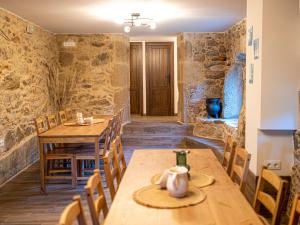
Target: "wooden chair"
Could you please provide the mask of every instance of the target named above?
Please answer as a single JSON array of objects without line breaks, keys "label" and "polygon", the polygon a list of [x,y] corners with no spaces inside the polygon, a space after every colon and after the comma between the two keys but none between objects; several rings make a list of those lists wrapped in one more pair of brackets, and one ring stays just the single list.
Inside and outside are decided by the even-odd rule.
[{"label": "wooden chair", "polygon": [[234,141],[233,140],[232,136],[229,135],[227,138],[226,145],[225,145],[223,158],[222,165],[226,171],[229,175],[231,174],[232,164],[235,153],[236,147],[237,147],[237,143]]},{"label": "wooden chair", "polygon": [[67,121],[68,120],[66,115],[65,111],[59,111],[58,116],[59,114],[59,119],[61,124]]},{"label": "wooden chair", "polygon": [[115,135],[116,137],[115,131],[116,133],[116,119],[117,119],[115,115],[110,121],[109,120],[108,126],[105,133],[105,142],[104,142],[102,155],[104,156],[106,153],[110,148],[111,144],[114,139]]},{"label": "wooden chair", "polygon": [[297,193],[294,198],[293,203],[290,214],[289,222],[288,225],[298,225],[300,220],[300,195]]},{"label": "wooden chair", "polygon": [[37,134],[40,134],[48,130],[48,126],[47,128],[46,123],[43,117],[40,117],[35,119],[35,123]]},{"label": "wooden chair", "polygon": [[[76,177],[77,175],[76,170],[75,155],[71,152],[66,151],[64,148],[53,148],[49,146],[47,146],[46,151],[42,154],[44,154],[45,165],[46,165],[44,169],[45,171],[45,180],[71,180],[72,182],[72,187],[76,187]],[[46,127],[46,123],[43,117],[40,117],[35,120],[36,129],[38,135],[48,130],[48,127]],[[60,167],[55,167],[55,162],[57,162],[58,161],[70,161],[70,166],[71,167],[67,168],[65,166],[58,168]],[[64,174],[71,173],[71,175],[69,176]],[[60,174],[59,173],[64,175],[57,175],[55,174]]]},{"label": "wooden chair", "polygon": [[73,202],[68,205],[64,210],[62,213],[58,224],[61,225],[72,225],[77,219],[78,224],[81,225],[87,225],[86,218],[85,220],[84,212],[80,197],[79,195],[73,197]]},{"label": "wooden chair", "polygon": [[[92,219],[93,225],[100,225],[99,218],[102,211],[103,214],[104,219],[107,216],[108,210],[107,204],[104,192],[102,187],[102,183],[100,175],[100,171],[101,170],[98,169],[94,170],[94,175],[90,177],[85,187],[85,191],[87,195],[87,199]],[[95,200],[94,198],[94,194],[96,191],[98,195],[97,196]]]},{"label": "wooden chair", "polygon": [[121,136],[122,134],[122,125],[124,117],[124,113],[125,109],[123,107],[119,112],[118,118],[119,122],[118,120],[118,125],[117,136]]},{"label": "wooden chair", "polygon": [[[110,148],[113,137],[114,134],[113,129],[114,118],[108,122],[108,126],[105,132],[105,139],[104,144],[99,143],[100,147],[100,151],[99,153],[100,157],[100,160],[102,160],[106,153]],[[95,153],[94,146],[91,146],[91,149],[89,146],[85,146],[85,149],[82,149],[75,152],[76,163],[77,161],[82,162],[87,162],[87,160],[91,161],[91,160],[95,161]],[[77,176],[78,181],[79,180],[85,180],[88,178],[84,177],[84,171],[88,171],[91,169],[83,168],[78,168],[82,171],[78,171],[78,174],[81,174]],[[98,163],[100,162],[96,162],[94,163]]]},{"label": "wooden chair", "polygon": [[[113,200],[115,196],[116,192],[121,180],[121,177],[119,171],[118,163],[116,158],[116,154],[112,151],[107,151],[105,156],[103,157],[104,165],[104,169],[106,180],[106,182],[110,192],[111,200]],[[117,185],[117,187],[115,187],[115,182]]]},{"label": "wooden chair", "polygon": [[71,120],[73,118],[73,114],[71,109],[70,108],[66,108],[68,109],[65,109],[65,113],[66,117],[67,120]]},{"label": "wooden chair", "polygon": [[127,167],[125,158],[120,136],[116,136],[118,137],[113,141],[112,146],[112,150],[115,155],[115,158],[117,162],[117,166],[118,172],[120,176],[119,177],[118,183],[120,183],[123,176],[125,172]]},{"label": "wooden chair", "polygon": [[48,126],[49,129],[53,128],[57,126],[57,120],[55,115],[49,115],[45,118],[47,118],[47,122]]},{"label": "wooden chair", "polygon": [[[286,189],[287,182],[283,180],[277,175],[274,172],[263,167],[259,178],[255,196],[253,204],[253,207],[258,214],[260,210],[260,206],[263,205],[266,209],[272,216],[271,223],[271,225],[279,225],[280,223],[280,217],[282,204],[284,197]],[[266,183],[267,183],[273,187],[276,191],[276,195],[275,199],[273,198],[271,194],[265,192],[265,187]],[[264,224],[269,224],[269,223],[263,216],[259,215],[259,216],[261,220]]]},{"label": "wooden chair", "polygon": [[239,185],[240,190],[243,190],[245,178],[246,178],[248,172],[250,159],[251,159],[251,155],[244,149],[242,148],[237,147],[239,148],[236,148],[232,166],[231,173],[231,177],[232,181]]}]

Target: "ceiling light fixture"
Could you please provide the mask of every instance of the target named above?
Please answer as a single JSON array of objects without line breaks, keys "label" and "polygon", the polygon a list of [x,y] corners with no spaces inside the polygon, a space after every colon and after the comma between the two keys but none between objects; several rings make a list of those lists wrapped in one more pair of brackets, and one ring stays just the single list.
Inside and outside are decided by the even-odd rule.
[{"label": "ceiling light fixture", "polygon": [[154,19],[148,18],[144,18],[140,17],[140,13],[132,13],[131,16],[131,18],[127,19],[125,19],[123,23],[127,25],[124,28],[124,32],[129,33],[133,27],[138,27],[142,26],[144,27],[148,27],[153,30],[156,29],[157,25],[156,24],[153,20]]}]

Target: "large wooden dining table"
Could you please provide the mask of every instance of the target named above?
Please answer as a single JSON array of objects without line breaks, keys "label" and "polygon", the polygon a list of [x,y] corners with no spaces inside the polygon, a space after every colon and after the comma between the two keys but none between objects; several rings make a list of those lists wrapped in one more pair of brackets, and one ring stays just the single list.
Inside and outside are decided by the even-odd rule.
[{"label": "large wooden dining table", "polygon": [[[44,175],[45,171],[44,169],[45,165],[44,158],[47,153],[45,150],[45,144],[51,144],[58,143],[62,144],[73,143],[93,143],[95,147],[95,162],[99,162],[99,141],[107,127],[108,123],[112,116],[108,115],[102,116],[95,116],[95,118],[104,119],[104,122],[99,123],[91,125],[83,126],[70,126],[62,124],[55,127],[45,132],[38,135],[39,142],[40,160],[40,177],[41,191],[46,193]],[[99,168],[99,163],[95,163],[95,168]]]},{"label": "large wooden dining table", "polygon": [[108,215],[105,220],[105,225],[263,225],[256,214],[239,189],[230,179],[212,151],[208,149],[193,149],[188,156],[188,163],[191,167],[191,170],[210,175],[215,177],[215,182],[210,186],[201,189],[206,193],[206,200],[195,206],[177,209],[156,209],[140,205],[134,201],[132,196],[134,191],[150,184],[150,180],[153,175],[163,171],[165,169],[174,166],[176,157],[172,150],[156,150],[135,150],[131,159],[129,165],[120,185],[111,207]]}]

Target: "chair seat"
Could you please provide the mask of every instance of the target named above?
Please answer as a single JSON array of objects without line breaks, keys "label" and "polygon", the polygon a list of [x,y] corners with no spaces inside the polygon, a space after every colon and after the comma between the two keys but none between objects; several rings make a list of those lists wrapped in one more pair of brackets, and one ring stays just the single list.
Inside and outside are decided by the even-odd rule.
[{"label": "chair seat", "polygon": [[270,224],[266,218],[260,215],[258,215],[259,218],[264,225],[270,225]]},{"label": "chair seat", "polygon": [[68,149],[64,149],[60,148],[61,149],[55,149],[47,152],[46,157],[47,160],[54,159],[70,159],[74,157],[74,153],[73,153],[69,150]]},{"label": "chair seat", "polygon": [[[74,154],[76,159],[79,160],[94,160],[95,158],[95,150],[93,149],[78,149],[74,151],[72,151]],[[99,152],[100,159],[104,157],[103,156],[104,149],[100,149]]]}]

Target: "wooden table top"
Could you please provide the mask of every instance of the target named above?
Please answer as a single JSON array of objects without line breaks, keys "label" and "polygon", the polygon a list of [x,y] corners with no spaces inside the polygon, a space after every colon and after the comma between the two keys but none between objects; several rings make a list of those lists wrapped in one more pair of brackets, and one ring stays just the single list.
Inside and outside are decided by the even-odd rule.
[{"label": "wooden table top", "polygon": [[176,157],[172,150],[136,150],[133,155],[113,202],[108,215],[105,221],[105,225],[195,225],[262,225],[258,217],[236,185],[235,186],[211,150],[207,149],[193,149],[188,156],[188,163],[192,170],[214,176],[216,181],[213,185],[201,189],[206,193],[207,197],[205,201],[195,206],[177,209],[158,209],[150,208],[137,204],[132,197],[133,192],[141,187],[149,185],[151,177],[155,174],[161,172],[165,169],[174,166]]},{"label": "wooden table top", "polygon": [[83,126],[67,126],[62,124],[51,129],[45,132],[38,135],[39,137],[50,138],[61,137],[59,138],[68,137],[95,137],[100,136],[107,127],[109,120],[113,117],[111,116],[97,116],[94,118],[101,118],[106,120],[104,122],[91,125]]}]

